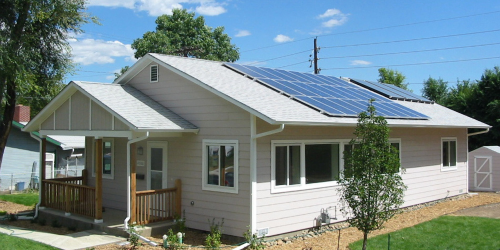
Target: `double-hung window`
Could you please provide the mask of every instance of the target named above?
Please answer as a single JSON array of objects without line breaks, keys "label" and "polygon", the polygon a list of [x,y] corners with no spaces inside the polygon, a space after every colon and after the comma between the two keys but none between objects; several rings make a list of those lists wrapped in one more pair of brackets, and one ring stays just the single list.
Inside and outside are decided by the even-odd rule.
[{"label": "double-hung window", "polygon": [[238,193],[238,140],[203,140],[203,147],[202,151],[203,153],[202,172],[203,176],[202,181],[203,181],[202,186],[203,190],[216,191],[232,193]]},{"label": "double-hung window", "polygon": [[442,138],[441,142],[442,152],[442,164],[441,168],[443,171],[456,169],[457,167],[457,139],[455,138]]}]

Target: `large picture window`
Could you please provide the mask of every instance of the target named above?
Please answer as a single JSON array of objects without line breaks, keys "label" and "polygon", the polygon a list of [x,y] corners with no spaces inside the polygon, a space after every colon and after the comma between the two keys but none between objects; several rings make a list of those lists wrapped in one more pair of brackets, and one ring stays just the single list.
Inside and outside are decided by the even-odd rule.
[{"label": "large picture window", "polygon": [[[336,182],[344,171],[344,166],[343,157],[344,151],[348,151],[352,150],[352,145],[349,145],[350,140],[324,140],[320,141],[272,141],[271,168],[271,192],[283,192],[313,188],[324,187],[336,185]],[[390,145],[400,151],[401,140],[400,139],[390,139]],[[401,152],[399,156],[401,159]]]},{"label": "large picture window", "polygon": [[456,138],[443,138],[442,141],[442,168],[443,170],[447,170],[456,169],[457,167],[457,142]]},{"label": "large picture window", "polygon": [[238,193],[238,142],[235,140],[203,140],[203,162],[202,166],[203,178],[203,190],[217,191],[234,193]]}]

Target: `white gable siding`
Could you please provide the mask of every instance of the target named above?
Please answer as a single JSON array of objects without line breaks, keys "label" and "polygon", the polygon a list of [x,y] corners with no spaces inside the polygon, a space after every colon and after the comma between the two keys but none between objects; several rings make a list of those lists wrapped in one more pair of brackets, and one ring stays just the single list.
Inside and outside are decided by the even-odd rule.
[{"label": "white gable siding", "polygon": [[[390,138],[401,138],[401,146],[402,168],[406,168],[406,172],[403,176],[405,182],[408,186],[404,207],[456,195],[461,192],[466,192],[466,129],[393,128]],[[257,211],[258,217],[257,228],[268,228],[271,235],[278,234],[315,226],[315,220],[320,214],[321,209],[329,208],[330,215],[335,215],[335,209],[330,207],[336,206],[338,222],[343,219],[338,202],[337,187],[320,188],[279,193],[271,193],[271,140],[313,140],[336,139],[352,139],[354,128],[340,127],[309,127],[287,126],[283,132],[270,136],[258,139],[258,206]],[[453,171],[441,172],[441,137],[457,137],[458,145],[458,169]],[[259,133],[274,128],[259,120],[258,125]]]},{"label": "white gable siding", "polygon": [[[224,217],[224,233],[241,236],[249,224],[250,218],[249,147],[250,125],[250,115],[246,112],[204,89],[172,72],[160,66],[159,71],[159,82],[150,84],[149,77],[149,66],[128,83],[169,109],[200,128],[199,134],[184,134],[180,137],[162,139],[168,141],[168,185],[173,185],[175,179],[182,179],[182,208],[186,214],[188,227],[209,231],[208,220],[214,218],[218,221]],[[201,190],[202,178],[202,139],[227,140],[239,140],[239,187],[238,194],[223,193]],[[138,181],[138,188],[145,188],[146,181]],[[142,142],[137,145],[146,148],[146,142]],[[138,172],[145,171],[145,168],[138,168]],[[147,167],[147,160],[144,156],[145,165]],[[150,138],[151,142],[159,138]],[[193,200],[194,205],[190,205]]]}]

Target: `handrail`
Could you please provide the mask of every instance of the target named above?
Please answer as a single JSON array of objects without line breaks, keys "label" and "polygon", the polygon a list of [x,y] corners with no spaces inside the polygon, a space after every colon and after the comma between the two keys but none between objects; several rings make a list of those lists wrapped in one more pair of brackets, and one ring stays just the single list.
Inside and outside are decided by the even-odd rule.
[{"label": "handrail", "polygon": [[95,217],[95,187],[63,182],[50,179],[52,180],[42,180],[42,192],[46,192],[44,196],[46,200],[44,202],[45,206],[51,208],[64,211],[68,214],[74,213],[77,214],[91,217]]},{"label": "handrail", "polygon": [[178,189],[176,188],[168,188],[166,189],[151,190],[137,191],[136,193],[137,195],[144,194],[162,193],[165,192],[175,191]]},{"label": "handrail", "polygon": [[137,191],[136,194],[137,206],[133,212],[135,213],[135,222],[140,225],[146,224],[154,222],[168,220],[181,215],[181,180],[176,180],[174,188],[170,188],[155,190],[151,190]]},{"label": "handrail", "polygon": [[67,177],[59,178],[45,179],[48,180],[53,180],[61,182],[67,181],[82,180],[83,180],[83,177],[79,176],[81,177]]}]

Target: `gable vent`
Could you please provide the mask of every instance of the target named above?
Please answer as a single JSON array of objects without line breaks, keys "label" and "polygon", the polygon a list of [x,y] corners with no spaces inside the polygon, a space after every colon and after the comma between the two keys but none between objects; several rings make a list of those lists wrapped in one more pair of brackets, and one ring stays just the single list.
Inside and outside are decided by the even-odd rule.
[{"label": "gable vent", "polygon": [[158,82],[158,65],[152,65],[150,68],[150,82]]}]

